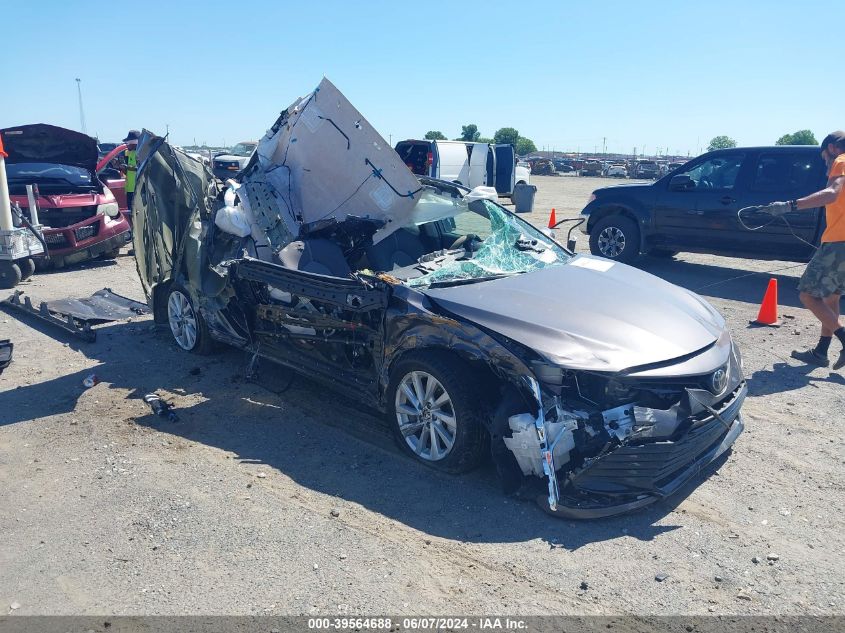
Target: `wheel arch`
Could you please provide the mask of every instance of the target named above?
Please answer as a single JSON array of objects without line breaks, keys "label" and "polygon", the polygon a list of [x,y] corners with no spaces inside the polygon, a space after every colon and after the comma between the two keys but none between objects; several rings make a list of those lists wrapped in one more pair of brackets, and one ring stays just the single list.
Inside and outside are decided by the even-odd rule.
[{"label": "wheel arch", "polygon": [[639,252],[644,252],[646,241],[648,236],[647,225],[647,220],[642,213],[638,213],[631,205],[616,202],[604,205],[591,212],[588,219],[587,226],[587,233],[590,234],[598,223],[605,218],[615,215],[619,215],[627,218],[634,222],[639,230]]},{"label": "wheel arch", "polygon": [[433,355],[438,357],[457,361],[466,367],[467,373],[478,386],[479,390],[486,393],[488,389],[499,389],[501,385],[506,384],[503,380],[484,359],[481,354],[473,353],[467,349],[457,349],[448,347],[444,344],[434,343],[427,345],[406,348],[395,354],[385,366],[384,373],[387,380],[381,385],[380,396],[386,406],[388,397],[387,388],[395,366],[402,361],[415,356]]},{"label": "wheel arch", "polygon": [[169,292],[174,282],[172,278],[153,286],[151,294],[151,299],[154,322],[158,324],[168,323],[167,303]]}]

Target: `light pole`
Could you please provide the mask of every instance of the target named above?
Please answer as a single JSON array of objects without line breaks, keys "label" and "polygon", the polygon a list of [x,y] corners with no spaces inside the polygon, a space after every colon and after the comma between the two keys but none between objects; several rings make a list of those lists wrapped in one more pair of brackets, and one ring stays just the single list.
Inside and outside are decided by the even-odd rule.
[{"label": "light pole", "polygon": [[81,78],[74,78],[77,83],[78,93],[79,112],[81,127],[81,131],[86,134],[86,126],[85,122],[83,104],[81,88]]}]

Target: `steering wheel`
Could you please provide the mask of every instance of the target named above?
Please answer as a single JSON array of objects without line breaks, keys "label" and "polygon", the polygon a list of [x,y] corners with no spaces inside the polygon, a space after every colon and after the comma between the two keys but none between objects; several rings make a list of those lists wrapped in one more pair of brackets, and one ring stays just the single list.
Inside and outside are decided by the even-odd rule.
[{"label": "steering wheel", "polygon": [[712,188],[715,186],[714,185],[707,177],[703,177],[698,183],[699,187],[704,188]]},{"label": "steering wheel", "polygon": [[454,250],[462,248],[470,252],[476,252],[483,241],[484,240],[476,234],[469,233],[469,234],[464,235],[455,240],[449,248],[449,250]]}]

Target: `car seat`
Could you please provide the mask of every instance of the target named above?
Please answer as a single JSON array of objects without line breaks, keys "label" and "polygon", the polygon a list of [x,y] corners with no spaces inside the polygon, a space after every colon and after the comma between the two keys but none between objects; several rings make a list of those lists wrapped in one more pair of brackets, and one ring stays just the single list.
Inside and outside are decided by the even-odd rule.
[{"label": "car seat", "polygon": [[326,239],[309,239],[291,242],[278,253],[278,259],[283,266],[290,269],[343,278],[348,277],[351,271],[340,247],[335,243]]},{"label": "car seat", "polygon": [[419,227],[410,227],[397,230],[378,243],[369,247],[366,251],[367,259],[371,267],[377,271],[390,271],[396,268],[407,266],[416,263],[422,255],[429,251],[422,242]]}]

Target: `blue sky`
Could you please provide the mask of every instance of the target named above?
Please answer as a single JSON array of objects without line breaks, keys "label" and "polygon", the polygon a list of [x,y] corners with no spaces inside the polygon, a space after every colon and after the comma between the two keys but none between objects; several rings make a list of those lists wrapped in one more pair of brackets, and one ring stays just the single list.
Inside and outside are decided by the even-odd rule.
[{"label": "blue sky", "polygon": [[325,74],[387,139],[420,138],[429,130],[440,130],[450,138],[458,137],[462,124],[475,123],[487,137],[500,127],[515,127],[541,149],[597,151],[656,151],[695,155],[716,135],[727,134],[743,145],[772,144],[780,135],[809,127],[819,140],[831,130],[845,128],[845,80],[842,69],[841,0],[663,2],[635,1],[455,2],[211,1],[3,1],[4,56],[0,63],[3,97],[0,103],[0,127],[40,121],[80,129],[76,77],[80,77],[88,132],[106,140],[119,140],[131,126],[163,133],[168,124],[173,142],[220,144],[259,138],[283,108],[315,87]]}]

